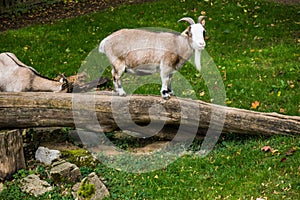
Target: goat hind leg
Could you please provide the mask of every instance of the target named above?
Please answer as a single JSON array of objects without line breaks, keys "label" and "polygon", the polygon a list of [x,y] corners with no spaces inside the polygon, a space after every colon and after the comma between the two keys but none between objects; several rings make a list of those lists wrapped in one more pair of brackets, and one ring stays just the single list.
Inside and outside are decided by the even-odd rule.
[{"label": "goat hind leg", "polygon": [[125,70],[125,65],[123,70],[122,68],[120,71],[116,71],[113,67],[112,72],[112,73],[114,88],[115,92],[120,96],[126,96],[126,94],[123,88],[122,89],[121,80],[121,76],[122,74]]}]

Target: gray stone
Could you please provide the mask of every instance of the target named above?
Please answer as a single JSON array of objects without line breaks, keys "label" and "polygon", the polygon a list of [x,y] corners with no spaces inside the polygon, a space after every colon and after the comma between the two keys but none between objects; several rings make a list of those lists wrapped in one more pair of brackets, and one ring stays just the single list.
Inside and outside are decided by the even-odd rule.
[{"label": "gray stone", "polygon": [[60,156],[60,151],[56,150],[51,150],[45,147],[39,147],[36,152],[35,155],[35,159],[47,165],[51,165],[52,161],[53,161],[59,158]]},{"label": "gray stone", "polygon": [[64,182],[73,183],[74,183],[81,179],[81,173],[79,168],[74,164],[64,161],[57,161],[52,164],[52,167],[50,171],[50,176],[52,180],[56,183]]},{"label": "gray stone", "polygon": [[48,182],[41,180],[40,179],[37,175],[31,174],[33,175],[28,175],[28,176],[22,179],[21,178],[20,184],[21,182],[20,187],[23,192],[29,193],[35,196],[36,197],[52,190],[52,188]]},{"label": "gray stone", "polygon": [[[91,200],[100,200],[110,195],[110,194],[107,188],[106,187],[96,174],[97,173],[93,172],[90,174],[79,183],[75,184],[72,189],[73,190],[72,194],[75,199],[78,200],[90,199]],[[86,194],[85,191],[82,191],[84,183],[85,184],[94,185],[94,193],[90,194]],[[91,195],[87,197],[85,197],[83,196],[86,195]],[[83,193],[84,195],[81,194]]]}]

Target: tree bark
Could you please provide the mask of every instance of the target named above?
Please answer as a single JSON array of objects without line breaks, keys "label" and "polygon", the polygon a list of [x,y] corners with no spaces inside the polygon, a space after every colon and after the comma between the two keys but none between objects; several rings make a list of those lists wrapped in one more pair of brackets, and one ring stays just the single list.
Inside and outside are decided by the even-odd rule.
[{"label": "tree bark", "polygon": [[[275,134],[292,135],[300,135],[300,116],[290,116],[274,113],[264,113],[235,108],[225,107],[207,103],[202,101],[178,98],[174,97],[168,100],[164,100],[160,97],[156,96],[144,96],[134,95],[126,97],[113,96],[111,92],[100,92],[98,93],[71,94],[59,93],[0,93],[0,128],[13,129],[18,128],[41,127],[77,127],[106,132],[112,131],[118,128],[125,129],[132,129],[137,132],[146,130],[142,127],[147,127],[147,130],[154,129],[161,126],[165,128],[171,127],[175,131],[178,127],[187,134],[197,128],[198,133],[204,133],[209,129],[220,129],[225,132],[244,134],[254,134],[271,135]],[[90,124],[95,118],[99,123]],[[149,131],[150,136],[153,133]]]},{"label": "tree bark", "polygon": [[11,130],[7,131],[0,131],[0,180],[10,179],[13,174],[20,169],[25,168],[25,162],[23,148],[23,143],[22,136],[19,130]]}]

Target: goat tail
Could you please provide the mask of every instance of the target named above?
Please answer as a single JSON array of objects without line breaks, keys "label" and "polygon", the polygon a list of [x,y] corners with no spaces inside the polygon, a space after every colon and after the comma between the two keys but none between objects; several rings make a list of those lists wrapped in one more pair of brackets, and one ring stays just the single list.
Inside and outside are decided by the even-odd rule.
[{"label": "goat tail", "polygon": [[103,39],[100,43],[98,50],[100,53],[105,53],[105,45],[107,38]]}]

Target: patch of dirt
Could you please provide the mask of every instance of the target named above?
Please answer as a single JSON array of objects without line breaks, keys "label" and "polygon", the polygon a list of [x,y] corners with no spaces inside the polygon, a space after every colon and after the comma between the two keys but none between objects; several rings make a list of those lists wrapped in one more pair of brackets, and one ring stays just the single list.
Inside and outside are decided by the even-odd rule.
[{"label": "patch of dirt", "polygon": [[67,142],[62,142],[58,143],[54,142],[44,142],[39,144],[39,146],[45,147],[51,149],[59,150],[60,151],[72,150],[76,150],[83,149],[77,146],[72,143],[65,141]]},{"label": "patch of dirt", "polygon": [[155,0],[94,0],[89,0],[84,2],[68,1],[66,3],[62,2],[57,3],[49,5],[42,5],[36,6],[34,10],[28,10],[28,12],[21,14],[17,16],[15,15],[9,16],[6,14],[0,15],[0,32],[2,32],[11,29],[18,29],[29,25],[38,24],[46,24],[44,23],[50,24],[57,20],[61,19],[72,18],[78,16],[84,15],[90,13],[100,11],[111,7],[115,7],[119,5],[139,3],[150,2]]}]

